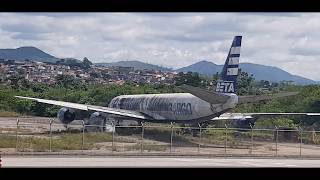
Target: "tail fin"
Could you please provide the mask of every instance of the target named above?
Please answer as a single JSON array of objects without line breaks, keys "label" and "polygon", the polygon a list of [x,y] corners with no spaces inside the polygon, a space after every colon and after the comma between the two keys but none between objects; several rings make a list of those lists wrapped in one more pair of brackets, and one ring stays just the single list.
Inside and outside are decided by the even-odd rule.
[{"label": "tail fin", "polygon": [[237,89],[237,83],[238,69],[239,65],[240,51],[242,36],[235,36],[228,55],[221,73],[219,81],[217,82],[216,91],[216,92],[225,93],[235,93]]}]

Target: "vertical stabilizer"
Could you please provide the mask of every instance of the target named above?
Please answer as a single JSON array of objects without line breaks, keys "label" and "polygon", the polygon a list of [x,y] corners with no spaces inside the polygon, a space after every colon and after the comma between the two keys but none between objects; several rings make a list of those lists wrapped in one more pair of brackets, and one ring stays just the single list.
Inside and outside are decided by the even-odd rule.
[{"label": "vertical stabilizer", "polygon": [[234,38],[230,49],[228,55],[221,73],[219,81],[218,82],[217,81],[216,92],[225,93],[236,93],[237,87],[237,79],[239,67],[240,52],[242,36],[235,36]]}]

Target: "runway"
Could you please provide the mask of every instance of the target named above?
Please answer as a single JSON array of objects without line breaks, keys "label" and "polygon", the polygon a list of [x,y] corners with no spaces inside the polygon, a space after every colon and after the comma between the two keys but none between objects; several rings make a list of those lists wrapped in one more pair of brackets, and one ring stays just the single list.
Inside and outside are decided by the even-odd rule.
[{"label": "runway", "polygon": [[10,157],[2,157],[2,168],[11,167],[150,167],[218,167],[283,167],[287,168],[294,167],[320,167],[320,159],[258,159],[236,158],[206,158],[184,157],[73,157]]}]

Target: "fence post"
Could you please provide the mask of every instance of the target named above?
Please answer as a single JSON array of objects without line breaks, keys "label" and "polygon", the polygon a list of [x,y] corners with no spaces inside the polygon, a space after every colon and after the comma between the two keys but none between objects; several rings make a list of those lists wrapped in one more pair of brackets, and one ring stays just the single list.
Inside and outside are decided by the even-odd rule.
[{"label": "fence post", "polygon": [[19,118],[17,118],[16,123],[16,152],[18,152],[18,138],[19,124]]},{"label": "fence post", "polygon": [[227,150],[227,137],[228,133],[227,135],[228,128],[226,123],[225,125],[225,145],[224,149],[225,149],[224,155],[226,158]]},{"label": "fence post", "polygon": [[141,153],[143,153],[143,147],[144,133],[144,123],[141,123],[142,132],[141,133]]},{"label": "fence post", "polygon": [[301,159],[302,153],[302,129],[299,125],[300,137],[300,145],[299,150],[300,148],[299,152],[300,156]]},{"label": "fence post", "polygon": [[171,121],[171,130],[170,143],[170,154],[172,151],[172,146],[173,132],[173,124]]},{"label": "fence post", "polygon": [[49,146],[49,152],[52,152],[52,124],[53,120],[51,118],[49,121],[49,128],[50,132],[48,133],[50,133]]},{"label": "fence post", "polygon": [[198,123],[199,129],[199,140],[198,149],[198,153],[200,153],[201,144],[202,140],[201,142],[202,138],[201,140],[202,136],[201,138],[202,134],[202,129],[200,128],[202,128],[200,124],[201,123]]},{"label": "fence post", "polygon": [[82,122],[82,145],[81,148],[83,153],[84,147],[84,135],[85,127],[85,123],[83,119]]},{"label": "fence post", "polygon": [[250,124],[252,123],[249,124],[251,128],[251,151],[250,153],[252,156],[253,152],[253,126]]},{"label": "fence post", "polygon": [[114,141],[114,139],[116,128],[115,122],[113,122],[112,125],[113,125],[112,138],[112,152],[116,151],[115,150]]},{"label": "fence post", "polygon": [[275,126],[276,132],[276,158],[278,154],[277,155],[278,149],[278,130],[277,126]]}]

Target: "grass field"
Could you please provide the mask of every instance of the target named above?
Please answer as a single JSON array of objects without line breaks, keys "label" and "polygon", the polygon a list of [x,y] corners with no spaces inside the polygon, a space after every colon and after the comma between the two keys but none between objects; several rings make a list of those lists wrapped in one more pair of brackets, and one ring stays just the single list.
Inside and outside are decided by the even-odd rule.
[{"label": "grass field", "polygon": [[21,115],[15,112],[7,111],[0,111],[0,117],[20,117]]},{"label": "grass field", "polygon": [[[144,151],[166,151],[170,148],[171,134],[171,129],[173,133],[172,139],[174,147],[189,147],[196,148],[200,143],[202,147],[216,145],[223,147],[225,144],[227,136],[227,146],[230,148],[251,148],[251,131],[241,132],[229,129],[227,132],[223,129],[203,129],[201,137],[197,136],[196,137],[192,136],[190,131],[172,128],[145,127],[144,134],[143,147]],[[83,135],[80,130],[65,131],[59,132],[52,132],[51,150],[58,152],[68,150],[102,150],[127,151],[140,151],[142,146],[141,143],[141,129],[137,128],[131,128],[127,131],[122,128],[122,131],[117,131],[114,137],[112,137],[112,133],[100,132],[87,132]],[[7,128],[9,127],[0,129],[0,148],[18,148],[18,151],[23,152],[42,152],[49,151],[50,143],[50,137],[47,131],[40,133],[27,132],[28,129],[19,128],[18,143],[16,146],[17,139],[15,133],[15,128]],[[256,145],[264,144],[262,143],[264,142],[274,143],[274,131],[253,131],[253,139]],[[303,135],[303,143],[311,143],[311,133]],[[320,141],[316,137],[315,141]]]}]

